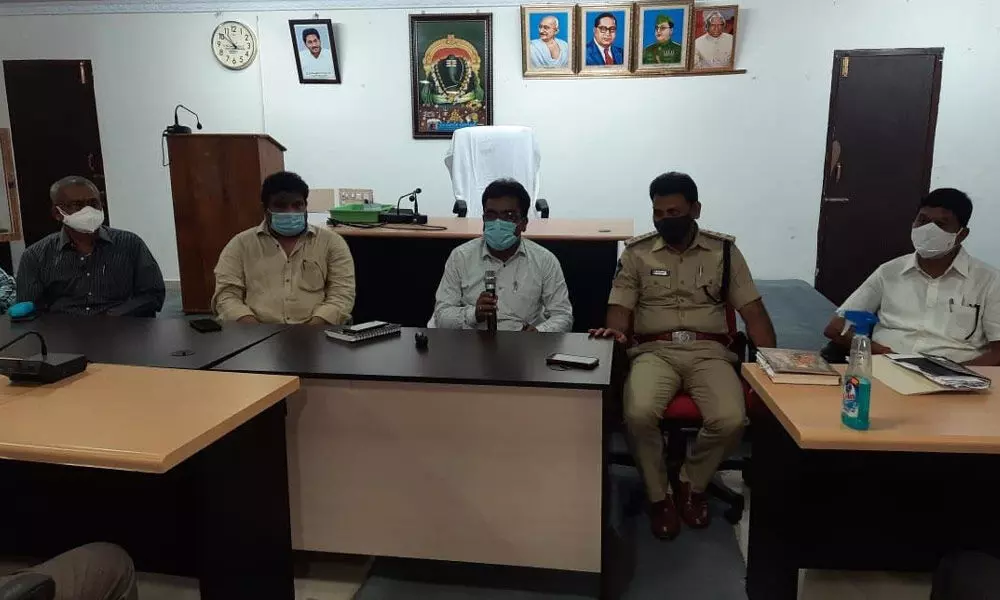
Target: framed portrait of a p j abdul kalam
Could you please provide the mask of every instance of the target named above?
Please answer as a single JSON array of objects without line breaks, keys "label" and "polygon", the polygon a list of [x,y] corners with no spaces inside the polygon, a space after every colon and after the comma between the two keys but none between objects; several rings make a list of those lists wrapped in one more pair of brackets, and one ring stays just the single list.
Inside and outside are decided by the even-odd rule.
[{"label": "framed portrait of a p j abdul kalam", "polygon": [[430,14],[410,15],[410,58],[412,97],[412,117],[413,137],[419,139],[450,138],[455,130],[465,127],[493,124],[492,29],[492,14],[488,13],[470,14]]}]

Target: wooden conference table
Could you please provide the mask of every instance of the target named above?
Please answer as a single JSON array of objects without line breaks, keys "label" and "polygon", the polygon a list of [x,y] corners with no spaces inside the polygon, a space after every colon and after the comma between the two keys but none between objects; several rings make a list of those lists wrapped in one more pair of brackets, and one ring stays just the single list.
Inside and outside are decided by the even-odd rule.
[{"label": "wooden conference table", "polygon": [[[333,230],[345,237],[351,249],[355,263],[357,296],[354,313],[355,322],[382,320],[415,327],[425,326],[432,314],[435,294],[448,256],[455,247],[482,234],[483,221],[479,218],[448,218],[430,217],[428,227],[397,225],[373,228],[338,226]],[[524,236],[551,250],[561,263],[574,311],[574,331],[582,331],[603,325],[612,281],[617,263],[619,243],[634,236],[632,219],[531,219]]]},{"label": "wooden conference table", "polygon": [[[198,371],[277,333],[282,327],[226,325],[221,333],[200,334],[181,319],[75,318],[50,315],[28,323],[13,323],[0,318],[0,341],[6,341],[25,331],[41,331],[51,351],[83,353],[91,360],[178,369],[156,369],[92,363],[84,374],[44,387],[0,383],[0,525],[0,554],[45,559],[79,544],[100,540],[118,543],[130,552],[139,570],[199,577],[202,598],[265,597],[291,599],[294,594],[289,520],[284,398],[299,387],[291,377],[260,377]],[[37,354],[37,340],[29,338],[4,352],[7,356]]]},{"label": "wooden conference table", "polygon": [[[602,572],[602,549],[606,552],[608,501],[603,394],[611,381],[612,341],[590,339],[584,334],[530,334],[503,331],[492,337],[484,332],[428,329],[429,348],[421,352],[414,347],[414,329],[404,329],[401,336],[353,346],[328,341],[321,329],[297,327],[288,329],[217,365],[216,370],[301,376],[303,389],[289,400],[288,445],[293,547],[302,550],[494,564],[574,571],[589,579]],[[555,352],[598,357],[601,365],[593,371],[549,369],[544,358]]]},{"label": "wooden conference table", "polygon": [[290,600],[294,597],[285,452],[283,399],[299,388],[296,378],[93,364],[84,373],[47,386],[0,384],[0,551],[7,555],[49,557],[83,543],[100,540],[118,542],[132,554],[138,569],[199,577],[202,599],[275,598]]},{"label": "wooden conference table", "polygon": [[[755,365],[743,365],[743,373],[761,399],[750,416],[754,425],[752,499],[746,592],[751,600],[795,600],[799,568],[930,571],[946,552],[965,548],[1000,552],[1000,513],[992,506],[1000,480],[1000,393],[902,396],[876,380],[872,386],[871,429],[862,433],[840,425],[840,387],[776,385]],[[976,369],[1000,382],[1000,368]]]}]

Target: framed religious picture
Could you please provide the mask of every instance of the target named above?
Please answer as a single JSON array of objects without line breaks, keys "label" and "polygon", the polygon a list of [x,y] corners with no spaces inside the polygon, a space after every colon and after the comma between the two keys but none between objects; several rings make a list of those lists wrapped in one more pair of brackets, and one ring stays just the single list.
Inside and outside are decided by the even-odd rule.
[{"label": "framed religious picture", "polygon": [[734,69],[738,18],[738,5],[728,5],[724,6],[697,6],[694,12],[694,52],[693,71],[703,72],[712,71],[728,71]]},{"label": "framed religious picture", "polygon": [[493,124],[492,35],[492,14],[488,13],[470,14],[430,14],[410,15],[410,57],[413,137],[418,139],[449,138],[455,130],[464,127]]},{"label": "framed religious picture", "polygon": [[645,2],[636,5],[634,50],[636,59],[635,73],[640,74],[654,74],[688,70],[690,62],[691,25],[694,9],[691,0],[669,0],[662,2]]},{"label": "framed religious picture", "polygon": [[299,82],[303,84],[340,84],[341,79],[332,22],[328,19],[312,19],[310,20],[290,20],[289,25],[294,55],[298,71]]},{"label": "framed religious picture", "polygon": [[575,4],[565,6],[521,6],[522,32],[522,55],[523,73],[525,77],[552,77],[574,75],[576,64],[574,37],[576,18]]},{"label": "framed religious picture", "polygon": [[633,6],[629,4],[615,4],[613,5],[591,5],[578,7],[578,35],[577,39],[578,51],[581,58],[580,75],[591,76],[625,75],[630,72],[632,46],[630,28]]}]

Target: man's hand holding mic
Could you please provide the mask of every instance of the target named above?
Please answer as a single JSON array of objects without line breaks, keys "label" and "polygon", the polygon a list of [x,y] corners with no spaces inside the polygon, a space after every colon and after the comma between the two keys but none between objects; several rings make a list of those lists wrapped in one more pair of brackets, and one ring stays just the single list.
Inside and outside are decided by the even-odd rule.
[{"label": "man's hand holding mic", "polygon": [[491,292],[485,291],[480,294],[477,300],[475,307],[475,317],[477,322],[482,322],[486,321],[487,317],[492,315],[495,316],[497,311],[497,297]]}]

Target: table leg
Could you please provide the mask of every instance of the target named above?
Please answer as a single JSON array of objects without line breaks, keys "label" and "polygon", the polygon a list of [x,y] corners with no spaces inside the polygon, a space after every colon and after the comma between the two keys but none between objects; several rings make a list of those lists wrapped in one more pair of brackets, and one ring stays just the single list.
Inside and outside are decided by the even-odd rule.
[{"label": "table leg", "polygon": [[749,600],[796,600],[798,589],[798,543],[797,530],[802,452],[767,409],[760,406],[759,414],[755,414],[752,419],[754,429],[751,503],[746,591]]},{"label": "table leg", "polygon": [[192,458],[191,472],[193,523],[197,554],[201,596],[205,600],[220,600],[260,598],[270,600],[294,600],[294,589],[285,431],[286,404],[282,401],[246,423]]}]

